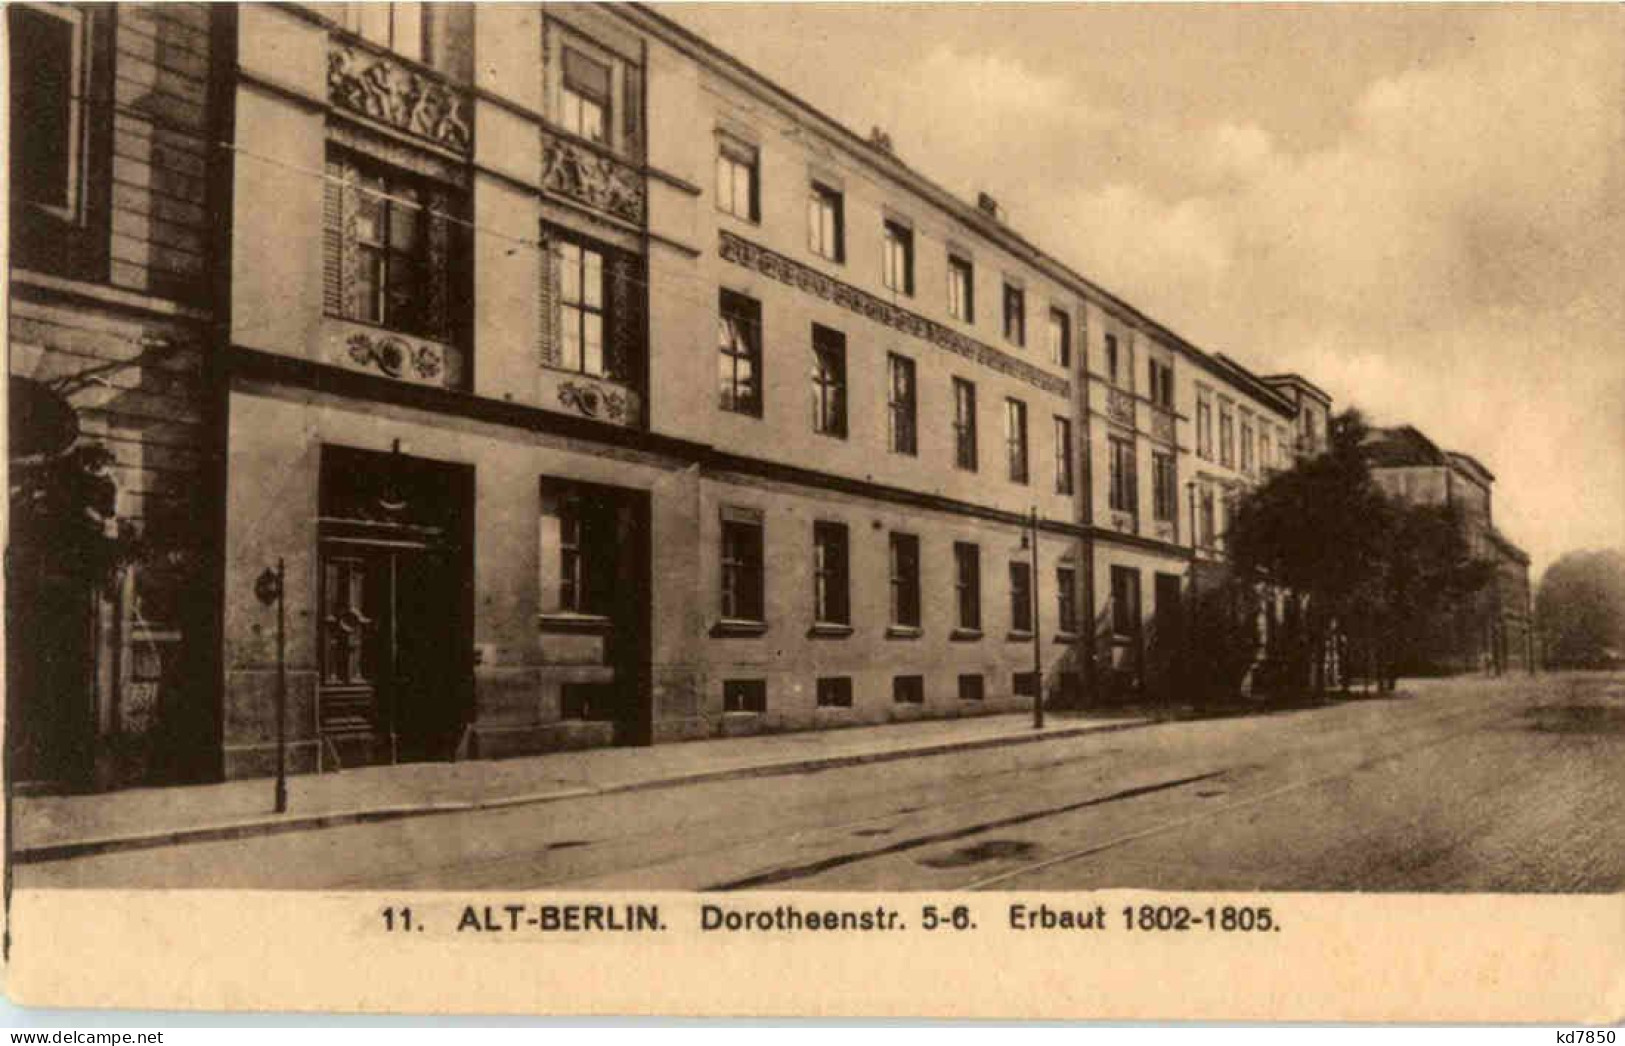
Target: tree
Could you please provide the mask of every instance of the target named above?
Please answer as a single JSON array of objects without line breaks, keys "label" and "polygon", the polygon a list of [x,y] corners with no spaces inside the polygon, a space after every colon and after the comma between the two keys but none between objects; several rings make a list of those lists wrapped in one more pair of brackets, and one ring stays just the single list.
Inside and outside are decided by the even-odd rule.
[{"label": "tree", "polygon": [[1351,408],[1333,419],[1328,450],[1276,475],[1238,503],[1228,534],[1237,577],[1273,583],[1288,590],[1303,618],[1288,630],[1294,639],[1284,644],[1285,678],[1323,693],[1327,685],[1325,662],[1335,638],[1342,653],[1372,661],[1385,688],[1390,688],[1410,644],[1429,619],[1488,584],[1493,568],[1472,558],[1457,514],[1447,507],[1414,506],[1387,498],[1372,480],[1363,448],[1369,430],[1360,412]]},{"label": "tree", "polygon": [[1376,598],[1374,579],[1381,577],[1388,503],[1371,479],[1362,448],[1368,429],[1361,413],[1351,408],[1332,419],[1328,449],[1316,457],[1298,460],[1291,469],[1277,473],[1235,505],[1228,533],[1231,558],[1238,578],[1272,582],[1287,589],[1302,601],[1304,642],[1295,644],[1297,664],[1288,669],[1291,678],[1305,680],[1318,694],[1325,691],[1324,657],[1335,625],[1367,621]]},{"label": "tree", "polygon": [[1568,552],[1556,561],[1542,577],[1536,600],[1536,615],[1547,664],[1554,667],[1603,667],[1625,656],[1625,551],[1608,550]]}]

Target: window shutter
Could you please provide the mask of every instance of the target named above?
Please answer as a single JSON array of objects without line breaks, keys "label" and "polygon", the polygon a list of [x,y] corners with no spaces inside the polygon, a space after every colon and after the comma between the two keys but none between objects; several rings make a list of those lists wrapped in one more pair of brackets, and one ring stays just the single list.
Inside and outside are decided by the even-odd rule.
[{"label": "window shutter", "polygon": [[344,193],[345,165],[340,161],[329,159],[326,164],[326,178],[324,182],[323,281],[324,310],[331,315],[346,315],[344,248]]},{"label": "window shutter", "polygon": [[539,303],[538,346],[540,360],[543,366],[555,367],[559,365],[558,310],[559,292],[559,263],[556,251],[556,243],[544,230],[541,235],[539,254]]},{"label": "window shutter", "polygon": [[460,272],[457,247],[462,229],[447,216],[455,214],[451,193],[442,188],[434,188],[423,195],[427,206],[426,222],[428,275],[423,315],[427,332],[434,338],[444,341],[452,340],[452,283],[454,271]]},{"label": "window shutter", "polygon": [[643,155],[642,134],[642,69],[634,65],[626,65],[624,77],[623,134],[623,151],[634,160],[641,160]]},{"label": "window shutter", "polygon": [[635,381],[640,361],[644,327],[643,312],[643,269],[637,256],[617,251],[611,253],[608,295],[611,329],[608,350],[607,370],[610,377],[622,381]]},{"label": "window shutter", "polygon": [[360,277],[359,269],[362,263],[362,253],[355,248],[358,239],[357,226],[361,210],[361,192],[359,171],[352,162],[344,160],[337,163],[342,183],[338,186],[340,200],[338,237],[340,257],[340,314],[349,317],[361,317],[369,314],[367,303],[358,300],[359,288],[365,283]]}]

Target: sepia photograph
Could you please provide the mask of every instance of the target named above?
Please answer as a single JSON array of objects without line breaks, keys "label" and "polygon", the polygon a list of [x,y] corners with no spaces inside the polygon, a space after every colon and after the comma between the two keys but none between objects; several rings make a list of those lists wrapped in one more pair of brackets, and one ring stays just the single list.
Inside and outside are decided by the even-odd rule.
[{"label": "sepia photograph", "polygon": [[[1315,897],[1609,897],[1625,890],[1625,29],[1617,4],[558,3],[19,3],[9,3],[5,761],[8,948],[16,963],[53,945],[9,920],[14,895],[47,905],[118,890],[120,912],[212,894],[311,910],[348,892],[447,895],[430,935],[609,934],[623,950],[663,934],[954,931],[997,956],[1006,934],[1205,935],[1204,940],[1293,938]],[[417,934],[430,908],[387,900],[350,905],[370,934]]]}]

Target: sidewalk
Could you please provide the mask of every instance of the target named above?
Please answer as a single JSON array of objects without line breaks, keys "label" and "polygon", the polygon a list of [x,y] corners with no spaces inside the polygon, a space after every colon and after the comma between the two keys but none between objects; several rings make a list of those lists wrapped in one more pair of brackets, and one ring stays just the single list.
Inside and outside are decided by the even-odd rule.
[{"label": "sidewalk", "polygon": [[135,789],[96,795],[16,797],[13,810],[13,859],[19,863],[434,814],[490,809],[731,778],[774,775],[1062,738],[1145,725],[1151,720],[1051,714],[1044,730],[1034,730],[1026,713],[666,744],[643,748],[606,748],[508,760],[404,764],[289,777],[289,812],[273,813],[273,779],[261,778],[206,785]]}]

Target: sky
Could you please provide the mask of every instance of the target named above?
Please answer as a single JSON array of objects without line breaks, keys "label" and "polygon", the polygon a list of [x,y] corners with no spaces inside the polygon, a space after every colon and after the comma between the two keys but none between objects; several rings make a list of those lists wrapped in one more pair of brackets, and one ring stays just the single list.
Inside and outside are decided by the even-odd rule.
[{"label": "sky", "polygon": [[1413,423],[1445,448],[1471,453],[1495,474],[1494,522],[1533,557],[1531,580],[1565,550],[1625,545],[1625,10],[1613,3],[1570,6],[1434,5],[694,4],[659,9],[861,134],[878,124],[910,166],[965,198],[991,191],[1019,232],[1199,346],[1232,356],[1261,374],[1296,370],[1380,424]]}]

